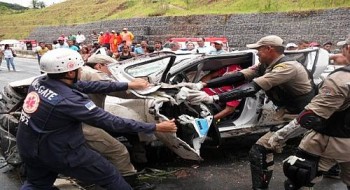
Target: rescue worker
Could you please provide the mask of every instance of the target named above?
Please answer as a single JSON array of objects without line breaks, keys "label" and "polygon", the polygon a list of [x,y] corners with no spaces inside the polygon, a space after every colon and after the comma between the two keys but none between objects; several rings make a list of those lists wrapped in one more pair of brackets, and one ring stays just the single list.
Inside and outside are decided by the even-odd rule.
[{"label": "rescue worker", "polygon": [[[299,148],[295,156],[288,157],[284,162],[284,172],[288,179],[285,183],[285,189],[290,190],[295,190],[303,187],[312,187],[322,173],[328,170],[333,166],[338,163],[340,167],[340,177],[347,186],[347,189],[350,190],[350,127],[350,88],[349,84],[350,78],[350,66],[346,66],[332,72],[323,82],[319,88],[319,92],[298,116],[297,121],[300,126],[309,130],[300,143]],[[343,55],[350,60],[350,37],[346,40],[342,50]]]},{"label": "rescue worker", "polygon": [[[284,56],[284,48],[283,41],[280,37],[272,35],[261,38],[256,44],[248,44],[247,47],[253,49],[257,49],[260,63],[249,68],[223,76],[202,84],[203,86],[212,88],[231,84],[232,85],[245,81],[250,82],[227,92],[209,97],[206,93],[201,92],[193,93],[188,97],[189,101],[195,104],[199,102],[212,103],[215,101],[225,102],[236,99],[240,99],[248,96],[252,96],[261,89],[265,91],[266,94],[278,108],[275,114],[275,119],[282,121],[293,114],[297,114],[301,112],[306,104],[310,102],[315,93],[314,85],[308,72],[304,66],[298,62],[290,59]],[[273,150],[268,142],[269,139],[274,132],[271,131],[260,138],[251,148],[249,155],[251,167],[252,183],[253,189],[267,189],[273,172]],[[198,83],[193,86],[199,87]]]},{"label": "rescue worker", "polygon": [[30,86],[24,103],[17,135],[17,143],[20,155],[25,164],[27,177],[27,181],[23,185],[21,189],[51,189],[58,173],[75,178],[81,181],[96,184],[106,189],[114,190],[117,189],[133,189],[125,181],[113,165],[99,154],[87,147],[83,134],[81,126],[82,122],[108,130],[122,132],[141,132],[152,133],[156,131],[169,132],[176,132],[176,126],[174,121],[166,121],[156,124],[139,122],[134,120],[121,118],[113,115],[96,106],[84,93],[107,93],[119,90],[126,90],[128,87],[127,83],[105,82],[97,81],[91,82],[79,81],[81,74],[81,68],[84,63],[80,54],[70,49],[55,49],[44,54],[41,60],[40,69],[48,74],[34,80]]},{"label": "rescue worker", "polygon": [[[137,173],[134,167],[130,161],[130,156],[128,151],[124,145],[101,128],[94,127],[87,124],[83,123],[82,127],[85,138],[88,145],[94,150],[98,152],[113,164],[123,176],[129,176]],[[108,69],[107,65],[116,62],[116,60],[106,55],[98,54],[91,56],[88,60],[86,64],[87,66],[82,67],[81,81],[114,81],[111,77],[111,73]],[[95,105],[99,107],[104,109],[104,103],[107,95],[121,97],[126,92],[121,92],[117,91],[117,92],[108,93],[108,94],[103,93],[95,94],[88,94],[89,98],[93,101]],[[130,89],[142,89],[148,86],[148,82],[141,79],[137,79],[127,84]]]}]

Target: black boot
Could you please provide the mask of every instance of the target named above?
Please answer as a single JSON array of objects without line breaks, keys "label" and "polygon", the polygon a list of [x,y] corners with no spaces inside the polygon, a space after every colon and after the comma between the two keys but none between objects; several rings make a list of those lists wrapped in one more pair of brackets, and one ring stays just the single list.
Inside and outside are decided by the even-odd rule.
[{"label": "black boot", "polygon": [[267,190],[268,188],[269,183],[272,177],[273,171],[267,168],[273,165],[273,160],[270,160],[269,164],[268,162],[267,164],[267,154],[272,154],[272,152],[264,147],[260,145],[254,144],[250,150],[249,154],[249,158],[251,170],[252,184],[252,189],[257,190]]},{"label": "black boot", "polygon": [[329,178],[340,179],[340,169],[338,164],[335,165],[330,169],[326,172],[323,173],[323,176]]}]

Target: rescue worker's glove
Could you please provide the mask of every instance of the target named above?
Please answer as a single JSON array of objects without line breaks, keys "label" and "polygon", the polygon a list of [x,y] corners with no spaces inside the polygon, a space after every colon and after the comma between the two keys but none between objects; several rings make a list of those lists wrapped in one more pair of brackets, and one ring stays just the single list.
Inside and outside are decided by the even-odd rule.
[{"label": "rescue worker's glove", "polygon": [[145,89],[150,86],[150,83],[149,82],[145,80],[140,78],[137,78],[128,83],[128,89],[139,90]]},{"label": "rescue worker's glove", "polygon": [[[203,103],[210,104],[214,103],[214,99],[218,99],[219,98],[215,95],[213,96],[209,96],[206,92],[200,91],[190,90],[188,94],[187,100],[193,105],[197,105],[201,103],[201,102]],[[216,98],[213,97],[216,96]]]},{"label": "rescue worker's glove", "polygon": [[204,86],[205,85],[201,82],[197,82],[199,83],[181,83],[183,86],[194,90],[198,90],[198,91],[202,89]]},{"label": "rescue worker's glove", "polygon": [[306,132],[307,130],[304,128],[300,127],[300,125],[297,121],[297,119],[293,119],[292,121],[277,131],[272,135],[268,141],[268,142],[273,150],[278,153],[282,152],[283,147],[285,146],[285,142],[289,139],[296,137]]}]

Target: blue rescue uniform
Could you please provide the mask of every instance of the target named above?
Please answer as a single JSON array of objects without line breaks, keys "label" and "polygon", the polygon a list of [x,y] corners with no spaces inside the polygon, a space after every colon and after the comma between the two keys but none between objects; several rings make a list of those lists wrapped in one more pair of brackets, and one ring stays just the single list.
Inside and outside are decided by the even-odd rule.
[{"label": "blue rescue uniform", "polygon": [[29,88],[28,94],[24,102],[22,114],[17,136],[17,141],[18,147],[21,157],[26,164],[27,174],[27,181],[22,187],[22,189],[50,189],[59,173],[86,182],[97,184],[107,189],[131,189],[113,165],[100,155],[86,146],[81,126],[82,121],[93,126],[99,126],[104,129],[109,131],[124,132],[142,132],[151,133],[155,131],[155,124],[144,123],[129,119],[124,119],[111,114],[96,106],[94,104],[85,93],[108,93],[113,91],[124,90],[128,88],[127,83],[104,82],[96,81],[92,82],[78,81],[73,88],[58,80],[54,80],[45,76],[35,80]]}]

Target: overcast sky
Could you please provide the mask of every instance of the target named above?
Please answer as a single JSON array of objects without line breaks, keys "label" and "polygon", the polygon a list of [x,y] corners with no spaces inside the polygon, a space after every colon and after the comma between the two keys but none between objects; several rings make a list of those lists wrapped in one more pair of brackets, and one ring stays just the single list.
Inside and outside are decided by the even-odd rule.
[{"label": "overcast sky", "polygon": [[[15,4],[15,3],[26,7],[30,7],[31,5],[31,1],[33,0],[0,0],[1,2],[5,2]],[[49,6],[55,3],[58,3],[66,0],[40,0],[38,1],[43,1],[47,7],[48,6]]]}]

